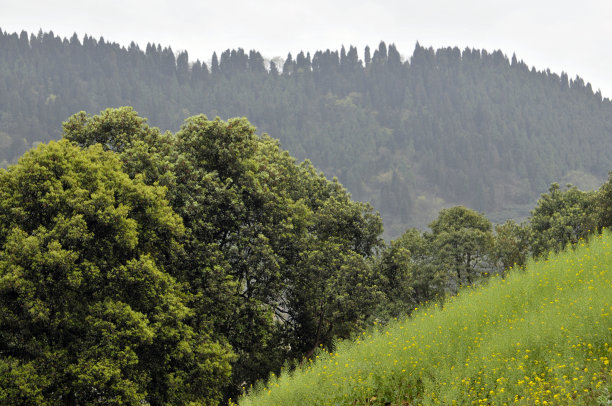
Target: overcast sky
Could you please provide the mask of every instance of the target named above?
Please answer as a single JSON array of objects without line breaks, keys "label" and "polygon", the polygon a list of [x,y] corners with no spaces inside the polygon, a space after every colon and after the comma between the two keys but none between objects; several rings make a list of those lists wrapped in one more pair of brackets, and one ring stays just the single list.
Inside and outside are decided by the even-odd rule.
[{"label": "overcast sky", "polygon": [[365,46],[376,47],[381,40],[395,44],[403,57],[410,57],[416,42],[436,48],[449,46],[470,47],[491,51],[500,49],[510,57],[514,53],[529,65],[559,73],[563,70],[573,77],[578,74],[606,97],[612,98],[612,0],[421,0],[341,1],[326,0],[295,1],[287,0],[262,0],[249,2],[236,0],[199,1],[193,0],[108,0],[100,1],[78,0],[0,0],[0,29],[10,32],[49,30],[64,37],[77,33],[81,39],[84,33],[127,46],[133,40],[144,49],[148,41],[171,47],[174,51],[187,50],[191,59],[209,60],[214,50],[219,53],[228,48],[256,49],[266,57],[285,56],[291,51],[294,56],[301,50],[313,52],[322,49],[339,49],[341,45],[356,45],[361,57]]}]

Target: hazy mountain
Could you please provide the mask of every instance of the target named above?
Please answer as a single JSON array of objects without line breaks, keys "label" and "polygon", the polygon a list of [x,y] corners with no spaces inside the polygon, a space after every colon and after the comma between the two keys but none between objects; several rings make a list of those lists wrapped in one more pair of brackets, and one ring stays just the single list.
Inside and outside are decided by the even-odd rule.
[{"label": "hazy mountain", "polygon": [[107,107],[131,105],[154,126],[176,131],[186,117],[200,113],[225,118],[244,115],[257,126],[260,133],[267,132],[299,159],[309,159],[329,177],[337,176],[357,200],[369,201],[383,214],[387,238],[399,235],[407,226],[425,226],[441,208],[460,203],[486,213],[494,221],[523,217],[552,181],[576,183],[581,188],[597,187],[612,167],[612,103],[578,77],[532,69],[514,56],[510,59],[500,51],[449,48],[434,50],[417,44],[411,57],[403,61],[394,45],[380,44],[377,49],[359,52],[353,47],[287,56],[282,64],[266,61],[258,51],[228,50],[212,57],[210,64],[190,61],[186,52],[175,54],[171,49],[150,43],[144,51],[134,44],[127,48],[92,37],[62,39],[51,33],[7,33],[0,31],[0,162],[6,166],[36,142],[60,138],[60,123],[79,110],[94,114]]}]

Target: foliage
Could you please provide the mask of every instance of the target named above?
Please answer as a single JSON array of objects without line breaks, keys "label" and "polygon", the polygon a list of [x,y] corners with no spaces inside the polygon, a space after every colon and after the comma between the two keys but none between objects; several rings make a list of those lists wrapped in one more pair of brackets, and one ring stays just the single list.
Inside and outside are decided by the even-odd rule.
[{"label": "foliage", "polygon": [[494,246],[492,256],[494,260],[500,267],[502,278],[505,277],[506,271],[513,267],[523,268],[527,261],[530,247],[529,242],[529,237],[530,229],[528,224],[518,224],[512,220],[507,220],[505,223],[496,225],[495,228]]},{"label": "foliage", "polygon": [[0,173],[0,403],[49,404],[139,404],[145,402],[157,404],[197,402],[212,405],[220,400],[221,390],[229,378],[231,354],[228,347],[210,337],[208,329],[192,329],[189,320],[195,315],[189,305],[190,297],[167,271],[181,251],[185,230],[180,218],[167,204],[164,188],[144,185],[142,175],[131,179],[122,171],[119,159],[97,145],[83,150],[64,140],[40,146],[23,157],[18,164]]},{"label": "foliage", "polygon": [[545,256],[551,251],[558,252],[562,250],[569,244],[576,244],[580,239],[585,239],[597,229],[597,220],[595,204],[596,192],[583,192],[569,185],[566,191],[561,190],[558,184],[554,183],[550,186],[549,193],[542,195],[530,217],[531,239],[531,248],[534,256]]},{"label": "foliage", "polygon": [[70,118],[64,125],[64,136],[84,146],[100,142],[109,150],[117,152],[126,172],[135,178],[143,176],[148,184],[166,184],[171,207],[181,216],[186,229],[185,254],[174,259],[167,269],[193,294],[191,305],[195,309],[194,327],[211,324],[215,338],[230,343],[237,357],[233,364],[232,385],[226,389],[226,396],[234,396],[241,387],[280,369],[285,361],[300,358],[321,345],[330,347],[336,338],[346,338],[360,328],[381,295],[380,289],[374,282],[374,270],[369,259],[381,246],[382,222],[369,205],[353,202],[344,188],[336,181],[330,182],[308,162],[299,165],[268,136],[255,136],[255,130],[246,119],[209,120],[203,115],[188,118],[177,134],[163,134],[147,125],[132,108],[108,109],[93,117],[80,113]]},{"label": "foliage", "polygon": [[144,50],[133,43],[127,48],[89,36],[62,39],[51,32],[11,33],[0,31],[0,164],[13,162],[36,142],[60,138],[57,124],[77,110],[99,111],[109,106],[131,105],[161,128],[177,131],[185,118],[201,111],[211,117],[247,116],[260,130],[276,136],[297,160],[309,158],[330,177],[336,176],[359,201],[369,201],[384,214],[387,238],[400,236],[408,226],[425,228],[432,218],[431,208],[461,204],[487,213],[490,219],[501,223],[508,217],[527,217],[529,209],[550,183],[570,175],[603,181],[612,165],[611,120],[612,103],[580,78],[529,68],[525,62],[497,51],[451,48],[431,49],[418,44],[403,62],[394,44],[380,44],[360,60],[356,47],[299,54],[266,68],[266,62],[258,51],[228,50],[213,58],[210,68],[203,62],[190,60],[188,54],[149,43]]},{"label": "foliage", "polygon": [[[74,299],[83,324],[68,318],[55,322],[56,336],[34,338],[38,330],[14,327],[22,313],[2,319],[11,326],[1,333],[0,373],[10,400],[42,402],[43,399],[103,399],[87,391],[104,387],[104,402],[213,402],[324,347],[332,351],[337,339],[353,337],[373,317],[385,320],[410,312],[421,303],[476,283],[480,277],[525,263],[529,244],[536,256],[578,243],[592,230],[610,225],[610,179],[596,194],[552,186],[532,213],[529,226],[509,222],[495,227],[482,214],[460,206],[441,211],[427,234],[411,229],[385,248],[380,238],[383,224],[371,206],[353,201],[335,177],[331,182],[308,161],[299,165],[273,138],[255,135],[255,128],[245,119],[209,120],[204,114],[186,119],[195,110],[225,117],[248,114],[262,128],[278,136],[299,160],[310,156],[328,175],[337,175],[358,199],[374,202],[386,216],[387,236],[401,235],[407,224],[424,226],[429,219],[422,208],[445,207],[457,201],[486,211],[525,208],[550,181],[571,174],[598,179],[610,168],[610,102],[578,78],[532,70],[499,52],[423,48],[418,43],[410,60],[402,61],[395,46],[382,43],[362,64],[355,48],[289,57],[268,70],[258,51],[225,50],[210,68],[198,61],[191,64],[185,51],[176,57],[171,49],[149,44],[144,53],[134,43],[128,49],[86,36],[63,41],[51,32],[29,37],[0,31],[0,166],[38,142],[60,137],[54,124],[80,108],[96,111],[108,105],[132,104],[164,128],[181,129],[177,133],[161,132],[131,108],[106,109],[98,115],[76,114],[63,124],[63,136],[85,149],[69,176],[57,168],[70,168],[75,151],[64,142],[43,147],[1,176],[4,180],[20,174],[24,187],[4,181],[0,206],[0,271],[28,270],[27,283],[7,286],[3,305],[12,312],[22,311],[23,323],[58,312]],[[3,356],[11,345],[33,352],[28,361]],[[58,153],[46,164],[32,163],[60,145],[66,156]],[[12,303],[19,293],[35,304],[14,310]],[[50,393],[59,382],[77,382],[80,388]],[[61,268],[61,278],[38,278],[40,272]],[[76,333],[75,347],[63,346]],[[137,380],[131,374],[148,368]]]},{"label": "foliage", "polygon": [[447,279],[446,269],[437,266],[436,255],[430,240],[419,231],[415,229],[409,229],[399,238],[393,241],[381,255],[379,268],[384,280],[384,285],[387,299],[380,307],[385,307],[390,316],[395,317],[402,316],[409,313],[421,304],[443,296]]},{"label": "foliage", "polygon": [[491,223],[484,215],[461,206],[441,210],[437,219],[430,224],[431,232],[421,232],[416,229],[409,229],[399,238],[391,242],[381,254],[378,259],[377,265],[386,299],[380,303],[375,313],[383,322],[392,317],[403,317],[421,304],[433,301],[442,302],[447,294],[454,294],[462,286],[468,286],[476,283],[481,279],[499,271],[504,272],[504,261],[516,258],[524,262],[527,248],[527,239],[516,241],[518,237],[526,233],[526,228],[517,229],[509,228],[510,223],[496,228],[498,233],[494,236],[491,230]]},{"label": "foliage", "polygon": [[445,404],[575,404],[582,405],[605,404],[608,400],[612,382],[610,334],[612,297],[612,235],[607,232],[575,250],[552,256],[546,261],[528,264],[525,272],[512,273],[506,279],[496,278],[485,286],[464,289],[441,308],[437,305],[419,309],[408,319],[393,323],[384,329],[364,333],[354,341],[341,343],[333,353],[323,353],[296,373],[274,376],[264,385],[239,401],[240,405],[280,405],[295,404],[328,405]]},{"label": "foliage", "polygon": [[482,275],[492,271],[490,256],[493,245],[493,235],[491,231],[492,224],[484,215],[460,206],[442,210],[437,219],[430,224],[433,249],[437,252],[438,262],[435,266],[448,269],[449,273],[448,278],[453,282],[450,289],[455,291],[459,286],[470,285]]},{"label": "foliage", "polygon": [[610,228],[612,227],[612,173],[611,171],[608,179],[600,188],[596,197],[597,217],[598,227],[601,228],[603,227]]}]

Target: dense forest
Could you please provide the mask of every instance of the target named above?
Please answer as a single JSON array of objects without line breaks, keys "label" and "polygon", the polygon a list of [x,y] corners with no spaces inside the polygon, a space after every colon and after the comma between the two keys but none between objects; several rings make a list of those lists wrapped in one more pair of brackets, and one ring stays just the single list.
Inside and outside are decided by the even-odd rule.
[{"label": "dense forest", "polygon": [[382,43],[375,49],[366,48],[361,53],[354,47],[289,55],[283,60],[266,60],[259,52],[236,49],[214,54],[208,63],[190,60],[186,50],[175,54],[172,49],[149,43],[143,51],[134,43],[127,47],[90,37],[63,39],[51,33],[8,33],[0,30],[0,164],[6,166],[35,144],[61,138],[60,123],[79,110],[95,113],[111,106],[131,105],[155,127],[176,131],[187,116],[203,113],[212,118],[248,117],[261,133],[268,133],[300,161],[307,158],[330,178],[336,176],[356,200],[371,202],[384,218],[386,239],[399,236],[409,225],[424,229],[442,208],[460,204],[485,212],[494,222],[524,217],[551,182],[572,183],[586,189],[599,187],[612,165],[612,103],[580,78],[533,69],[513,55],[510,59],[500,51],[448,48],[434,50],[417,44],[411,57],[403,59],[395,45]]},{"label": "dense forest", "polygon": [[333,351],[340,339],[351,339],[369,326],[409,315],[426,302],[440,303],[463,288],[482,284],[495,274],[504,278],[509,270],[522,268],[530,256],[541,258],[582,242],[612,223],[612,176],[596,191],[585,192],[552,184],[538,201],[527,223],[506,222],[495,226],[483,214],[459,205],[441,210],[426,232],[412,228],[388,245],[382,239],[382,220],[369,204],[355,202],[337,180],[330,181],[307,161],[299,164],[269,136],[258,136],[247,119],[209,120],[203,114],[187,118],[177,133],[161,133],[131,108],[107,109],[98,115],[76,114],[63,123],[62,140],[38,145],[0,173],[0,404],[221,404],[250,389],[257,381],[293,368],[322,351]]},{"label": "dense forest", "polygon": [[6,33],[0,30],[0,164],[0,234],[0,404],[219,404],[251,390],[251,385],[284,369],[289,370],[373,326],[408,316],[428,301],[443,305],[448,297],[523,267],[530,258],[541,258],[579,244],[612,223],[612,103],[580,78],[529,69],[525,63],[498,51],[416,48],[406,60],[392,44],[364,50],[362,60],[355,46],[268,60],[256,51],[228,50],[205,63],[157,45],[124,47],[91,37],[63,39],[51,33]]}]

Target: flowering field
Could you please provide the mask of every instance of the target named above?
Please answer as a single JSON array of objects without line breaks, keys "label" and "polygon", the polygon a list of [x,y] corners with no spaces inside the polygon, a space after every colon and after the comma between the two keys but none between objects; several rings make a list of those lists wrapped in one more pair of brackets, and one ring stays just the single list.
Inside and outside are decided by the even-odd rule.
[{"label": "flowering field", "polygon": [[485,287],[464,290],[456,297],[446,303],[443,309],[433,306],[417,310],[410,319],[394,323],[384,330],[365,333],[354,342],[340,343],[335,354],[322,354],[291,375],[272,376],[270,381],[240,400],[240,405],[402,405],[456,404],[599,405],[612,405],[612,371],[610,367],[612,351],[612,236],[609,232],[574,250],[553,256],[549,260],[530,264],[526,272],[515,271],[506,279],[493,279]]}]

